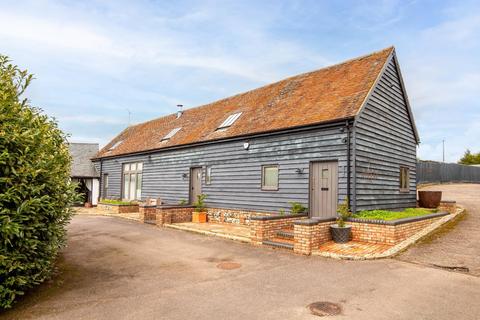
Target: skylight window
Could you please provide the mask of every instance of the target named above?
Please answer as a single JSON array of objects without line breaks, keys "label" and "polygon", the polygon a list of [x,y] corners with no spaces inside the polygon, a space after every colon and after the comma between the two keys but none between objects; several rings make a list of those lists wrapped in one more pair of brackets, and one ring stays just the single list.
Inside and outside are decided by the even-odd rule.
[{"label": "skylight window", "polygon": [[112,151],[113,150],[123,143],[123,140],[119,140],[121,141],[118,141],[111,146],[108,150],[108,151]]},{"label": "skylight window", "polygon": [[164,141],[168,140],[174,136],[177,132],[181,130],[181,128],[176,128],[172,130],[160,141]]},{"label": "skylight window", "polygon": [[230,127],[237,119],[241,116],[242,112],[238,112],[240,113],[236,113],[229,116],[228,117],[218,128],[218,129],[222,129]]}]

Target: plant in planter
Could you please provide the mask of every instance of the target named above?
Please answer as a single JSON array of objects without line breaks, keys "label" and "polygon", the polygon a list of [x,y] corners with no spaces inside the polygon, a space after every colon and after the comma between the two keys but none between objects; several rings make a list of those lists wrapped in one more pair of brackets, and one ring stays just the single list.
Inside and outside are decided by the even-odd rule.
[{"label": "plant in planter", "polygon": [[208,196],[205,194],[201,194],[197,196],[197,200],[194,204],[195,208],[193,213],[192,216],[192,222],[201,223],[205,223],[207,220],[207,213],[205,210],[205,200]]},{"label": "plant in planter", "polygon": [[332,239],[335,243],[345,243],[350,240],[351,232],[351,225],[346,225],[345,221],[350,217],[352,213],[350,211],[348,207],[348,198],[346,198],[344,202],[338,207],[337,212],[339,215],[337,219],[337,223],[330,226],[331,233]]},{"label": "plant in planter", "polygon": [[307,208],[300,203],[296,202],[289,202],[291,206],[291,208],[290,210],[292,214],[301,214],[306,212]]}]

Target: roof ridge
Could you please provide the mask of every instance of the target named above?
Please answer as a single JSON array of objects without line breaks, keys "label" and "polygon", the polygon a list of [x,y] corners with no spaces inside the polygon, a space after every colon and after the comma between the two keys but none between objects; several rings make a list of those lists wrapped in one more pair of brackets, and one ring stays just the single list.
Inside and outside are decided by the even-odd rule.
[{"label": "roof ridge", "polygon": [[[336,67],[359,60],[367,58],[373,55],[378,54],[382,52],[390,50],[394,51],[395,47],[393,45],[383,49],[346,60],[311,71],[302,73],[292,76],[258,87],[245,91],[223,98],[204,104],[203,104],[183,110],[184,113],[188,112],[192,110],[197,110],[215,104],[232,99],[239,96],[247,94],[254,91],[270,87],[278,84],[284,82],[298,78],[321,71]],[[176,113],[171,113],[149,120],[128,127],[134,127],[164,118],[171,116],[176,115]]]}]

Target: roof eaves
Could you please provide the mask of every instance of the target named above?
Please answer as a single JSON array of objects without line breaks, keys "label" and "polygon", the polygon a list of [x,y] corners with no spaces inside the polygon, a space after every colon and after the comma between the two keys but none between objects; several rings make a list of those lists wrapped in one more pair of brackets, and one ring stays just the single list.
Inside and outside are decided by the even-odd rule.
[{"label": "roof eaves", "polygon": [[138,151],[118,154],[116,154],[109,156],[105,156],[95,157],[90,160],[95,161],[99,161],[105,159],[110,159],[127,156],[131,156],[141,154],[160,152],[179,149],[197,146],[238,140],[247,138],[251,138],[283,134],[302,131],[313,130],[320,127],[339,125],[343,125],[345,120],[352,120],[355,118],[354,117],[346,117],[303,126],[290,127],[276,130],[253,133],[216,139],[201,141],[185,144],[169,146]]}]

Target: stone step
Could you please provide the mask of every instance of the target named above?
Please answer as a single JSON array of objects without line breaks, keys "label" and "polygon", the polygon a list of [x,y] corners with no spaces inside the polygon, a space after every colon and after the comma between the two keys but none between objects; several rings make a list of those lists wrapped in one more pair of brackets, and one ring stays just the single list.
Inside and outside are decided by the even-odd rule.
[{"label": "stone step", "polygon": [[293,250],[294,246],[293,241],[286,240],[286,239],[275,238],[272,240],[266,240],[262,242],[265,245],[277,248],[287,249],[289,250]]},{"label": "stone step", "polygon": [[276,232],[276,236],[279,238],[288,239],[292,239],[294,238],[294,234],[293,230],[286,230],[282,229],[282,230]]}]

